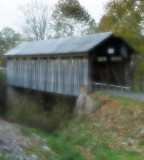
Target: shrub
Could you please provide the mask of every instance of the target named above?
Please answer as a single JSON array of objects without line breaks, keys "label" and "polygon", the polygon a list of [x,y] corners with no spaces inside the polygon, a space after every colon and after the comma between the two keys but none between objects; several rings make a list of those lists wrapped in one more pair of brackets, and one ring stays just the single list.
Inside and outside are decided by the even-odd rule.
[{"label": "shrub", "polygon": [[9,109],[8,113],[7,114],[7,119],[14,122],[17,122],[24,125],[36,128],[42,129],[46,131],[52,131],[56,129],[61,128],[65,125],[68,118],[69,113],[69,109],[67,106],[67,104],[61,103],[60,102],[56,104],[52,107],[52,110],[46,110],[38,105],[37,102],[24,100],[19,104],[20,106],[18,107],[18,102],[14,102],[16,103],[16,106]]}]

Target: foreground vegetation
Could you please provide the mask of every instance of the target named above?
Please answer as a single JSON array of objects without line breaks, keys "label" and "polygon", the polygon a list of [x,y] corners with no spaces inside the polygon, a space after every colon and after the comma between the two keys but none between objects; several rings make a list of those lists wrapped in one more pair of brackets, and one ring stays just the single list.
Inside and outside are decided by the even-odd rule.
[{"label": "foreground vegetation", "polygon": [[22,127],[19,127],[22,133],[26,136],[31,136],[34,132],[44,138],[47,144],[51,150],[46,152],[42,150],[41,145],[34,146],[31,148],[27,148],[26,151],[29,154],[36,154],[41,160],[45,159],[56,160],[137,160],[144,160],[144,106],[144,101],[134,100],[130,99],[111,96],[97,95],[96,94],[91,96],[98,99],[102,102],[100,108],[93,113],[87,116],[82,117],[74,118],[69,122],[65,124],[64,129],[47,134],[39,130]]}]

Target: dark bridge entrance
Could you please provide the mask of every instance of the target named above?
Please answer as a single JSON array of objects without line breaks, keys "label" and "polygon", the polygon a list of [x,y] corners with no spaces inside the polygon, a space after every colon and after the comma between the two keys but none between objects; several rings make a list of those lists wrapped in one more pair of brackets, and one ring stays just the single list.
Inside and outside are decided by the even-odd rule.
[{"label": "dark bridge entrance", "polygon": [[94,82],[98,82],[112,84],[120,85],[124,85],[126,84],[126,80],[129,80],[126,78],[130,78],[126,76],[130,73],[128,73],[128,65],[127,63],[129,62],[121,61],[119,62],[115,62],[107,63],[109,62],[103,63],[105,62],[92,62],[92,67],[94,68],[93,71],[92,75],[92,79]]},{"label": "dark bridge entrance", "polygon": [[125,86],[130,80],[131,78],[131,71],[130,65],[132,50],[124,41],[119,38],[113,37],[112,37],[107,41],[103,42],[101,45],[94,49],[90,55],[90,62],[91,74],[90,72],[91,80],[92,82],[96,82],[109,84]]}]

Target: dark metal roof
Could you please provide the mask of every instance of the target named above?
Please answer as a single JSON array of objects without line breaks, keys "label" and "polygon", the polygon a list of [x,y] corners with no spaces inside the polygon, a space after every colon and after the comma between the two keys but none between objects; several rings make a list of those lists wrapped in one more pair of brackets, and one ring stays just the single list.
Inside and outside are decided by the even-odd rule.
[{"label": "dark metal roof", "polygon": [[40,41],[30,42],[24,42],[20,44],[6,53],[5,54],[6,56],[29,55],[45,55],[62,54],[81,53],[86,53],[90,51],[90,50],[98,45],[105,40],[113,35],[111,32],[107,32],[103,33],[100,33],[91,35],[87,35],[78,37],[70,37],[66,38],[52,39]]}]

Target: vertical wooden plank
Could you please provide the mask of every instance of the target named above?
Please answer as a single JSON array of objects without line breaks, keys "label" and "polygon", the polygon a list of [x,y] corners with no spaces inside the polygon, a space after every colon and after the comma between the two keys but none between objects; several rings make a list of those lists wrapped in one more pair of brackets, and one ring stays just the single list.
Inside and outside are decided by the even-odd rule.
[{"label": "vertical wooden plank", "polygon": [[44,59],[35,60],[29,59],[18,59],[14,58],[9,60],[7,60],[7,72],[8,82],[13,85],[22,87],[32,89],[50,92],[54,92],[63,94],[72,95],[77,95],[79,91],[80,86],[83,84],[88,84],[88,59],[86,58],[76,58],[72,57],[74,58],[69,58],[53,59],[51,58],[46,60]]}]

